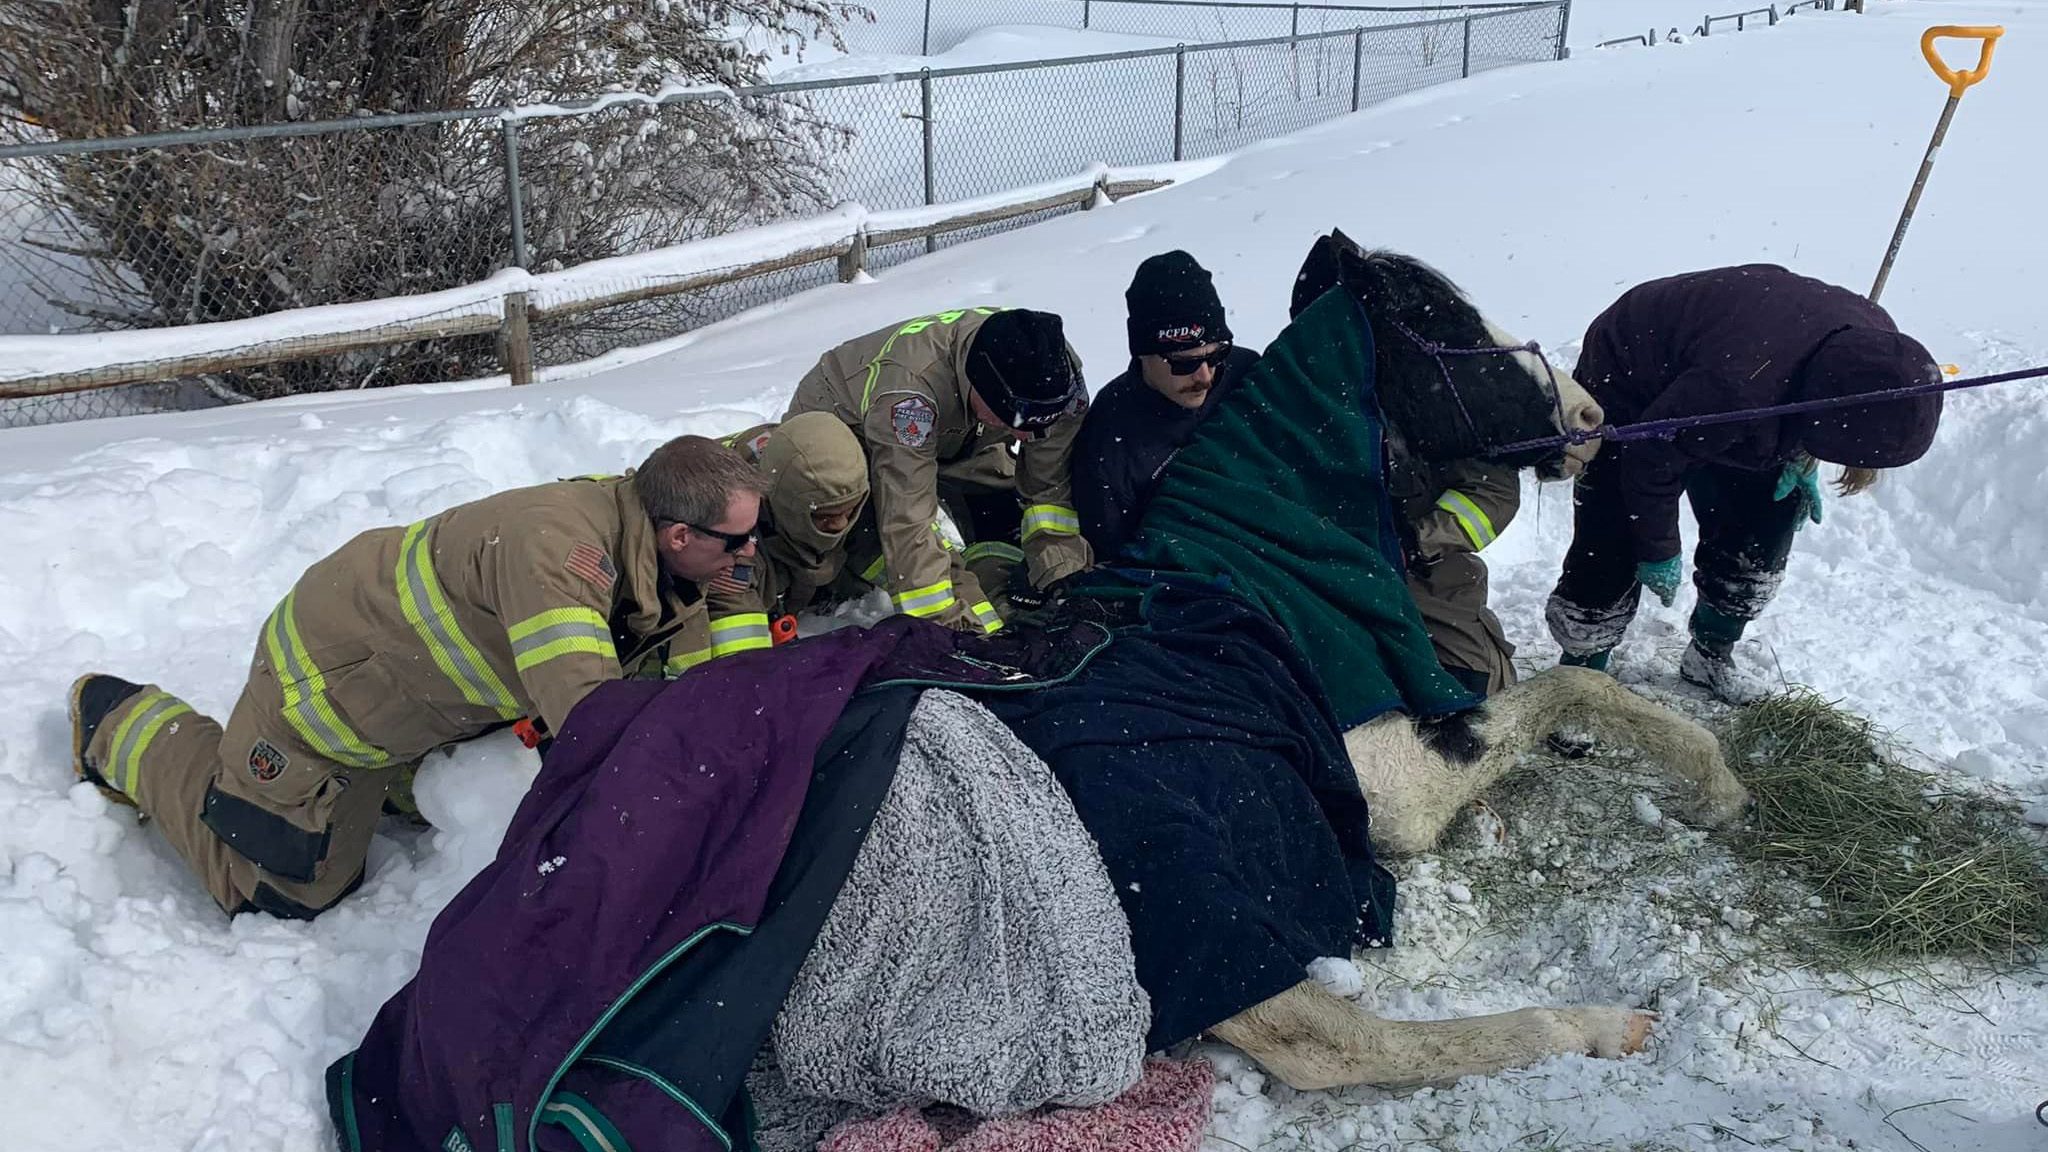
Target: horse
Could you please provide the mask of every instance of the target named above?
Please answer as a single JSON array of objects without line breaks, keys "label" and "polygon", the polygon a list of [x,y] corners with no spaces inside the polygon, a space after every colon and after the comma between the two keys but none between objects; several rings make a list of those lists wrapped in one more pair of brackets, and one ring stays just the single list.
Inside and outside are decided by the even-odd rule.
[{"label": "horse", "polygon": [[[1499,453],[1495,447],[1593,429],[1603,422],[1599,405],[1573,378],[1484,317],[1467,294],[1441,272],[1408,255],[1364,248],[1335,231],[1319,239],[1296,280],[1294,311],[1335,287],[1358,298],[1373,330],[1377,396],[1389,437],[1425,460],[1445,461],[1482,457],[1536,470],[1543,480],[1576,476],[1597,450],[1597,442]],[[1704,827],[1721,827],[1746,809],[1748,793],[1725,764],[1715,737],[1697,723],[1628,691],[1603,672],[1560,666],[1538,673],[1490,697],[1479,708],[1437,723],[1390,712],[1344,733],[1345,748],[1369,807],[1374,849],[1394,857],[1428,851],[1464,806],[1513,769],[1520,757],[1568,723],[1616,746],[1633,746],[1675,786],[1683,815]],[[1540,1008],[1442,1021],[1391,1021],[1371,1015],[1312,981],[1305,981],[1209,1029],[1210,1035],[1243,1051],[1298,1091],[1357,1085],[1407,1087],[1496,1072],[1562,1052],[1615,1057],[1641,1050],[1655,1014],[1616,1005]]]}]

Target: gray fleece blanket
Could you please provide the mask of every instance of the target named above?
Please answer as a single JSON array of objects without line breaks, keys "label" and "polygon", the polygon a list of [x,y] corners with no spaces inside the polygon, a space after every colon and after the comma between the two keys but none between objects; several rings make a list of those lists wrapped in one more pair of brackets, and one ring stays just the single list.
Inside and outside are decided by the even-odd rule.
[{"label": "gray fleece blanket", "polygon": [[1135,976],[1128,926],[1092,839],[1048,767],[988,711],[959,694],[929,689],[912,713],[894,783],[777,1020],[773,1041],[782,1072],[798,1093],[878,1108],[948,1102],[987,1117],[1022,1112],[1050,1103],[1083,1107],[1109,1102],[1140,1079],[1151,1007]]}]

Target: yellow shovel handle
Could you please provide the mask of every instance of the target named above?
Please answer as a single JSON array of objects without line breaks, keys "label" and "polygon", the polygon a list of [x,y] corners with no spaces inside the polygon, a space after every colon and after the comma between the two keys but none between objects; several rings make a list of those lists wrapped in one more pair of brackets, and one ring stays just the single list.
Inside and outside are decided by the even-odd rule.
[{"label": "yellow shovel handle", "polygon": [[[1930,27],[1923,34],[1920,42],[1923,55],[1936,74],[1950,86],[1952,97],[1959,98],[1966,89],[1984,79],[1990,67],[1996,42],[2004,31],[2003,26],[1962,26],[1946,25]],[[1980,59],[1974,69],[1958,71],[1946,66],[1935,45],[1937,38],[1978,39],[1981,43]]]}]

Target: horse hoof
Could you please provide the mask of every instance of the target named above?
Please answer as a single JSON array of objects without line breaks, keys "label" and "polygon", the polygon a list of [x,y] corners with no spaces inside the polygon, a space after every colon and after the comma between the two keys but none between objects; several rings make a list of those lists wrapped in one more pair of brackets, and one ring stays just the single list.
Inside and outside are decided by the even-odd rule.
[{"label": "horse hoof", "polygon": [[1646,1011],[1634,1011],[1629,1013],[1626,1021],[1618,1055],[1630,1055],[1640,1052],[1646,1044],[1657,1017],[1655,1013]]},{"label": "horse hoof", "polygon": [[1580,1024],[1588,1042],[1586,1051],[1591,1055],[1611,1059],[1634,1054],[1642,1050],[1658,1017],[1656,1013],[1644,1010],[1621,1008],[1583,1008],[1578,1011]]},{"label": "horse hoof", "polygon": [[1752,800],[1749,792],[1730,775],[1727,779],[1710,785],[1703,790],[1703,794],[1694,806],[1692,822],[1702,827],[1717,828],[1733,823],[1743,815]]}]

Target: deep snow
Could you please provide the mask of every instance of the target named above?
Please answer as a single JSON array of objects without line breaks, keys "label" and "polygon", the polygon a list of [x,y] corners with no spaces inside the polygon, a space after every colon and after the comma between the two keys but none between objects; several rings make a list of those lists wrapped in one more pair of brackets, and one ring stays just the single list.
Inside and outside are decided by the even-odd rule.
[{"label": "deep snow", "polygon": [[[797,377],[833,341],[937,308],[992,301],[1060,310],[1098,386],[1121,366],[1121,290],[1144,255],[1182,245],[1214,269],[1241,339],[1261,343],[1283,323],[1288,283],[1312,236],[1331,225],[1438,263],[1498,322],[1569,364],[1585,322],[1627,284],[1685,268],[1768,258],[1859,288],[1868,284],[1943,98],[1914,44],[1926,24],[2003,21],[2009,31],[1990,80],[1965,100],[1884,301],[1905,327],[1970,374],[2048,361],[2037,279],[2048,245],[2035,216],[2045,166],[2031,140],[2048,99],[2048,12],[2006,4],[1873,0],[1871,16],[1802,16],[1777,28],[1678,45],[1589,52],[1424,93],[1241,154],[1199,181],[890,268],[869,283],[829,287],[514,395],[488,384],[320,397],[224,410],[0,432],[0,703],[18,722],[0,731],[0,1098],[10,1145],[31,1151],[325,1149],[319,1076],[409,973],[432,914],[487,860],[534,765],[509,738],[478,741],[421,773],[421,801],[437,830],[380,837],[363,892],[313,925],[221,918],[152,832],[69,779],[62,690],[91,667],[158,681],[218,716],[234,699],[257,624],[303,566],[363,527],[402,521],[508,485],[627,465],[670,434],[732,430],[777,411]],[[1842,993],[1834,978],[1746,959],[1743,909],[1702,916],[1694,904],[1732,874],[1713,839],[1647,816],[1656,789],[1631,782],[1578,808],[1505,792],[1506,868],[1464,840],[1405,867],[1401,948],[1320,973],[1402,1016],[1438,1015],[1580,999],[1658,1004],[1665,1014],[1651,1052],[1620,1063],[1571,1058],[1423,1094],[1289,1094],[1228,1057],[1211,1148],[1910,1147],[2039,1150],[2031,1106],[2048,1092],[2048,1003],[2042,973]],[[1956,395],[1933,453],[1803,533],[1786,588],[1744,653],[1900,731],[1931,764],[2048,806],[2048,538],[2037,515],[2048,386]],[[1532,487],[1522,514],[1489,551],[1498,609],[1531,671],[1554,657],[1539,616],[1569,529],[1567,491]],[[1671,697],[1687,595],[1673,611],[1649,606],[1616,663],[1623,679]],[[1564,890],[1541,916],[1516,915],[1533,892]]]}]

